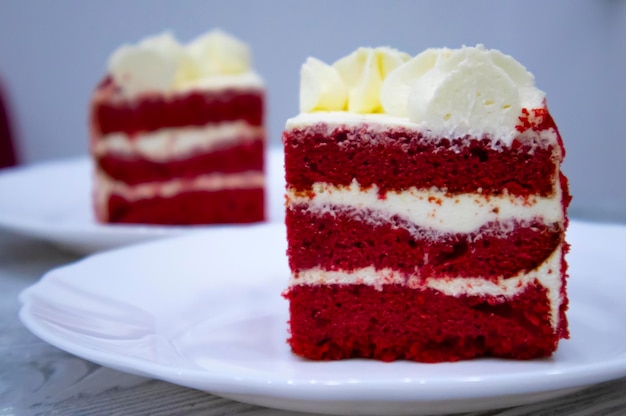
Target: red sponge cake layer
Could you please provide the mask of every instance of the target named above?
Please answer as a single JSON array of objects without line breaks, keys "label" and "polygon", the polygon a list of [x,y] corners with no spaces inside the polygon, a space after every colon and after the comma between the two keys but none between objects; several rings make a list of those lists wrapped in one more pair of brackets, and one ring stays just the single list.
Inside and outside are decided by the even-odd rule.
[{"label": "red sponge cake layer", "polygon": [[264,200],[264,192],[262,188],[254,189],[230,189],[211,192],[205,191],[201,192],[193,191],[180,193],[174,198],[155,196],[157,197],[140,199],[136,201],[128,200],[116,194],[112,194],[108,200],[108,212],[112,222],[121,223],[145,223],[169,225],[173,224],[186,225],[214,223],[218,224],[254,222],[263,217],[263,204],[258,202]]},{"label": "red sponge cake layer", "polygon": [[541,139],[539,135],[520,136],[510,147],[487,138],[478,138],[471,140],[464,138],[433,140],[420,131],[399,127],[382,131],[376,124],[330,125],[320,123],[301,128],[295,128],[285,132],[283,138],[289,156],[286,160],[287,181],[294,189],[307,190],[315,183],[323,181],[339,185],[348,185],[355,179],[363,188],[375,184],[381,192],[404,189],[409,187],[426,188],[435,187],[453,193],[481,192],[488,194],[500,194],[506,189],[508,193],[515,195],[551,195],[554,191],[554,178],[561,155],[561,147]]},{"label": "red sponge cake layer", "polygon": [[330,360],[361,357],[389,361],[400,359],[428,362],[454,361],[483,356],[493,356],[522,359],[548,356],[555,350],[558,340],[563,334],[555,332],[548,317],[550,313],[545,289],[538,285],[531,284],[521,293],[505,301],[497,297],[483,296],[447,296],[435,290],[410,288],[395,284],[386,285],[380,290],[368,285],[302,285],[291,288],[287,296],[290,302],[291,336],[289,342],[294,353],[315,360]]},{"label": "red sponge cake layer", "polygon": [[[292,270],[305,270],[317,268],[328,270],[353,270],[368,267],[378,269],[392,269],[409,277],[419,269],[419,279],[454,277],[480,277],[494,281],[505,279],[534,270],[544,263],[563,242],[563,231],[560,224],[545,224],[537,217],[526,223],[516,221],[488,223],[471,233],[438,233],[426,228],[413,227],[405,220],[398,218],[387,221],[377,216],[377,212],[367,211],[357,212],[329,206],[328,212],[313,214],[307,211],[307,207],[299,205],[290,207],[287,213],[286,223],[289,230],[289,261]],[[510,255],[517,252],[521,255]]]},{"label": "red sponge cake layer", "polygon": [[262,172],[264,168],[264,131],[259,131],[258,136],[249,141],[245,136],[236,140],[239,144],[235,146],[225,146],[198,152],[181,158],[162,161],[135,154],[113,153],[105,153],[96,158],[96,162],[102,172],[111,179],[118,180],[130,185],[135,185],[147,182],[158,182],[176,178],[193,178],[208,172],[230,174],[239,172],[252,171]]},{"label": "red sponge cake layer", "polygon": [[169,95],[147,94],[140,100],[119,97],[118,88],[107,78],[99,87],[94,97],[91,116],[94,129],[101,135],[117,132],[123,132],[129,135],[166,128],[196,126],[201,126],[211,123],[242,120],[252,126],[263,126],[264,91],[254,89],[250,90],[230,88],[223,89],[217,94],[213,91],[194,91]]}]

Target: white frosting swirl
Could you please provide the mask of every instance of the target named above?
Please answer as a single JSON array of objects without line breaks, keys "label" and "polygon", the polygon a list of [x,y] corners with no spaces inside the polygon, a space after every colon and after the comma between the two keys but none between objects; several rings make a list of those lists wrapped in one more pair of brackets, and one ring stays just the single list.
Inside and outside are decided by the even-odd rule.
[{"label": "white frosting swirl", "polygon": [[399,117],[404,117],[437,135],[457,136],[467,134],[491,134],[506,142],[512,141],[523,108],[541,108],[546,95],[534,86],[534,76],[515,59],[496,50],[488,50],[481,45],[453,50],[444,48],[426,50],[393,72],[385,81],[381,89],[381,100],[386,113]]},{"label": "white frosting swirl", "polygon": [[348,91],[336,69],[315,58],[309,57],[303,65],[301,69],[300,102],[300,108],[301,112],[311,112],[317,110],[343,110],[346,106]]},{"label": "white frosting swirl", "polygon": [[196,86],[215,84],[206,80],[217,78],[236,82],[239,77],[244,83],[261,84],[260,78],[252,72],[249,46],[219,29],[215,29],[199,37],[186,45],[181,44],[168,32],[147,38],[134,45],[123,45],[112,54],[109,60],[108,71],[117,85],[121,87],[123,95],[134,96],[147,92],[165,92],[175,90],[192,88]]}]

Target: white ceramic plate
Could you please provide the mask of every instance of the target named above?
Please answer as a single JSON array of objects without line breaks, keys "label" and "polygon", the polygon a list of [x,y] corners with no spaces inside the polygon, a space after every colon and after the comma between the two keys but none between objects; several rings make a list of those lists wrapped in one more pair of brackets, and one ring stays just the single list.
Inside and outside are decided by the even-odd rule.
[{"label": "white ceramic plate", "polygon": [[[92,164],[87,157],[68,160],[51,162],[0,171],[0,226],[16,233],[49,241],[72,251],[83,254],[163,237],[172,236],[208,228],[205,226],[180,227],[170,226],[126,225],[103,225],[96,222],[93,214],[91,202],[91,188]],[[268,221],[282,222],[284,217],[284,177],[282,149],[272,149],[268,152],[267,175],[268,190],[267,199]]]},{"label": "white ceramic plate", "polygon": [[280,295],[288,280],[284,228],[280,223],[221,228],[98,254],[46,274],[39,282],[21,294],[21,318],[25,325],[42,339],[73,354],[108,367],[163,380],[245,402],[283,409],[335,413],[380,414],[422,414],[469,411],[518,405],[556,397],[598,382],[626,376],[626,303],[622,300],[626,289],[626,265],[623,254],[626,243],[626,227],[572,222],[568,237],[573,247],[569,256],[571,276],[569,283],[571,340],[563,341],[553,358],[523,362],[493,359],[437,364],[403,362],[385,363],[366,360],[349,360],[333,362],[309,362],[291,354],[286,343],[287,302]]}]

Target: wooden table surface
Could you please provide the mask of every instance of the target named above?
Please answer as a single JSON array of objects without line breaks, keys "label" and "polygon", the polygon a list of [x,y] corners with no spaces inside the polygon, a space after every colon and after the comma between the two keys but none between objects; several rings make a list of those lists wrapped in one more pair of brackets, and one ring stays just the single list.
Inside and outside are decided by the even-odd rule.
[{"label": "wooden table surface", "polygon": [[[67,353],[46,343],[30,333],[18,319],[18,294],[27,287],[37,282],[41,275],[49,269],[77,260],[79,256],[62,251],[46,243],[0,231],[0,415],[232,415],[287,415],[295,413],[264,408],[217,397],[207,393],[102,367]],[[467,413],[474,416],[541,416],[626,415],[626,377],[594,386],[570,395],[552,400],[514,408]]]}]

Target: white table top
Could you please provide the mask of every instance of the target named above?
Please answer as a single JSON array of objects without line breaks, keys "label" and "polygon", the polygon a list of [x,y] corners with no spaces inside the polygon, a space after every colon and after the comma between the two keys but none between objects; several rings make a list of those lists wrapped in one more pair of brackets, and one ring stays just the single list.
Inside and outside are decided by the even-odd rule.
[{"label": "white table top", "polygon": [[[77,260],[79,256],[64,252],[46,243],[13,235],[0,230],[0,404],[1,414],[64,414],[96,415],[103,414],[163,415],[179,414],[192,415],[230,415],[244,413],[248,415],[287,415],[292,413],[239,403],[203,392],[108,369],[71,355],[48,344],[31,334],[18,319],[18,295],[22,290],[36,282],[43,273],[51,268]],[[474,416],[573,415],[626,415],[626,377],[592,387],[571,395],[552,400],[516,408],[470,413]]]}]

